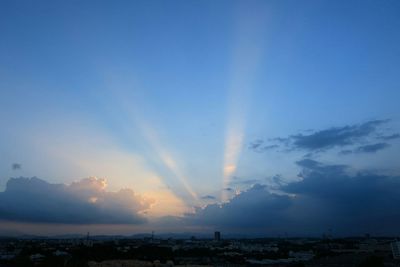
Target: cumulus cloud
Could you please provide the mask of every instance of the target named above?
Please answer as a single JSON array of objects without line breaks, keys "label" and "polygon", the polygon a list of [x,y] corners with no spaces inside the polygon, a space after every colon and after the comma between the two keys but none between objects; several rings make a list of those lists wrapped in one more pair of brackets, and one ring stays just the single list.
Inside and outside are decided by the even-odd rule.
[{"label": "cumulus cloud", "polygon": [[146,221],[143,212],[150,208],[152,201],[136,194],[130,189],[122,189],[117,192],[111,192],[106,190],[106,180],[92,177],[83,179],[70,185],[60,184],[52,184],[35,177],[31,178],[11,178],[8,182],[5,191],[0,193],[0,219],[7,220],[27,222],[55,223],[70,224],[140,224]]},{"label": "cumulus cloud", "polygon": [[286,137],[281,137],[270,139],[269,138],[268,143],[260,139],[253,142],[248,148],[256,152],[264,152],[267,150],[281,147],[283,151],[292,151],[297,150],[310,152],[320,152],[335,148],[341,148],[358,145],[360,149],[356,149],[352,151],[348,149],[342,150],[342,154],[348,154],[352,152],[362,153],[363,152],[368,153],[377,151],[388,147],[388,143],[369,143],[376,139],[380,139],[389,141],[400,137],[398,134],[376,136],[379,129],[380,131],[382,126],[390,121],[388,120],[373,120],[364,123],[344,126],[340,127],[334,127],[317,131],[307,134],[297,134]]},{"label": "cumulus cloud", "polygon": [[289,196],[282,196],[275,194],[268,193],[265,189],[265,186],[257,184],[253,186],[248,190],[236,196],[227,203],[221,204],[214,204],[208,205],[204,208],[197,208],[196,212],[192,214],[187,214],[185,218],[186,222],[191,225],[214,226],[224,228],[228,228],[226,227],[245,229],[261,227],[265,225],[277,224],[282,218],[281,214],[290,204]]},{"label": "cumulus cloud", "polygon": [[307,234],[318,235],[330,228],[337,234],[361,234],[367,232],[385,234],[398,234],[398,224],[400,220],[400,211],[396,205],[400,200],[400,176],[391,176],[368,172],[359,172],[355,174],[350,174],[350,167],[346,165],[331,165],[308,159],[304,159],[296,163],[300,168],[300,180],[286,184],[282,184],[279,191],[270,191],[268,186],[257,184],[235,196],[228,203],[207,205],[203,208],[198,208],[193,214],[187,215],[184,219],[189,224],[207,225],[217,227],[221,229],[240,229],[244,231],[257,231],[269,234],[276,234],[285,232],[302,235]]}]

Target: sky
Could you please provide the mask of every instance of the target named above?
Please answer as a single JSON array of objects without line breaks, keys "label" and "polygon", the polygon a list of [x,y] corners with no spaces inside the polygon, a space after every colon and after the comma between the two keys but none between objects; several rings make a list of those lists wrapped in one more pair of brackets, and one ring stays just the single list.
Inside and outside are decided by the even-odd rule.
[{"label": "sky", "polygon": [[227,233],[276,236],[284,234],[303,236],[319,235],[328,231],[338,235],[370,234],[383,235],[399,235],[400,211],[393,206],[399,201],[400,179],[399,159],[400,143],[400,2],[395,0],[379,1],[291,1],[183,1],[179,0],[163,1],[6,1],[0,3],[0,235],[19,233],[49,234],[93,232],[99,234],[128,234],[154,231],[208,233],[217,230]]}]

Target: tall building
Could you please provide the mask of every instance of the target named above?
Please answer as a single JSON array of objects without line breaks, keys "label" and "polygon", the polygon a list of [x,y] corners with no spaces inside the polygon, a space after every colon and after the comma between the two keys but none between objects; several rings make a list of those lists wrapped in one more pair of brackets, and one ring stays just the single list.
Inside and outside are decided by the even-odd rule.
[{"label": "tall building", "polygon": [[400,259],[400,241],[395,241],[391,243],[392,252],[394,260],[395,259]]},{"label": "tall building", "polygon": [[214,234],[214,241],[220,241],[221,239],[221,235],[219,231],[216,231]]}]

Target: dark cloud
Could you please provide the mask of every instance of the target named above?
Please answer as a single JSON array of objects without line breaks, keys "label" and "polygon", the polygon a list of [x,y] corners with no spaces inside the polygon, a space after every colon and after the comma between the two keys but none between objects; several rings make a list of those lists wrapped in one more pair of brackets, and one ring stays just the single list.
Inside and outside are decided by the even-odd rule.
[{"label": "dark cloud", "polygon": [[282,218],[282,216],[277,216],[290,205],[290,199],[286,196],[280,196],[275,194],[271,194],[266,191],[265,186],[257,184],[246,191],[234,197],[230,202],[222,204],[214,204],[208,205],[204,208],[198,208],[194,214],[187,214],[185,220],[189,225],[218,226],[216,227],[226,228],[230,227],[244,229],[263,227],[265,225],[270,225],[274,222],[277,224]]},{"label": "dark cloud", "polygon": [[215,200],[216,198],[215,197],[210,195],[205,195],[207,196],[202,196],[201,199],[206,200]]},{"label": "dark cloud", "polygon": [[353,151],[351,150],[345,149],[347,150],[342,150],[338,153],[341,155],[348,155],[353,153]]},{"label": "dark cloud", "polygon": [[391,134],[393,135],[379,136],[379,139],[386,140],[391,140],[398,139],[400,138],[400,134]]},{"label": "dark cloud", "polygon": [[8,182],[5,191],[0,193],[0,219],[7,220],[27,222],[59,223],[68,224],[137,224],[145,222],[145,218],[141,214],[149,208],[152,202],[135,194],[131,189],[123,189],[117,192],[112,192],[106,191],[106,181],[103,179],[91,178],[87,178],[69,185],[61,184],[51,184],[35,177],[31,178],[11,178]]},{"label": "dark cloud", "polygon": [[249,148],[250,149],[256,152],[262,153],[268,150],[273,150],[271,149],[279,148],[279,145],[274,144],[270,145],[264,145],[264,141],[260,140],[253,141],[255,142],[250,143]]},{"label": "dark cloud", "polygon": [[355,153],[375,153],[386,148],[390,146],[389,144],[385,143],[374,143],[376,144],[372,144],[360,146],[358,147],[353,150],[343,150],[338,153],[341,155],[347,155]]},{"label": "dark cloud", "polygon": [[398,224],[400,220],[400,211],[396,205],[400,200],[400,177],[384,175],[368,172],[361,172],[354,174],[349,174],[350,167],[343,165],[329,165],[309,159],[304,159],[296,163],[301,169],[301,180],[281,185],[279,193],[269,191],[268,187],[258,184],[237,195],[227,203],[208,205],[204,208],[198,208],[195,213],[187,215],[184,219],[187,224],[193,225],[208,225],[228,230],[239,229],[244,232],[254,230],[269,234],[278,234],[284,232],[302,235],[318,235],[330,228],[336,233],[344,235],[361,234],[366,232],[382,234],[398,234]]},{"label": "dark cloud", "polygon": [[[354,175],[350,175],[345,171],[349,167],[342,165],[326,165],[319,163],[312,164],[302,164],[304,176],[302,181],[292,183],[282,187],[283,191],[298,195],[298,200],[294,205],[299,212],[318,215],[308,222],[316,227],[329,224],[340,232],[350,233],[356,231],[392,233],[396,232],[396,225],[400,220],[400,210],[392,204],[400,201],[400,196],[398,193],[400,189],[400,176],[389,176],[365,172],[361,172]],[[302,204],[309,203],[318,203],[317,207],[310,209]],[[300,200],[307,200],[304,203]]]},{"label": "dark cloud", "polygon": [[385,143],[375,143],[377,144],[366,145],[358,147],[355,151],[355,152],[362,153],[375,153],[380,150],[382,150],[390,146],[389,144]]},{"label": "dark cloud", "polygon": [[261,148],[262,150],[263,153],[264,151],[274,149],[280,147],[277,145],[269,145],[265,146]]},{"label": "dark cloud", "polygon": [[253,150],[259,149],[262,145],[264,141],[259,139],[257,140],[253,141],[255,142],[250,143],[249,148]]},{"label": "dark cloud", "polygon": [[276,183],[274,184],[280,185],[284,184],[282,177],[280,174],[277,174],[273,176],[271,180],[272,180],[272,182]]},{"label": "dark cloud", "polygon": [[327,173],[342,173],[346,171],[348,167],[347,165],[335,164],[337,165],[326,165],[319,162],[315,160],[309,159],[303,159],[301,160],[296,162],[297,165],[303,168],[303,172],[308,172],[306,171],[313,170],[314,172]]},{"label": "dark cloud", "polygon": [[291,136],[293,148],[297,149],[312,150],[320,150],[329,149],[335,147],[341,147],[355,144],[371,134],[376,131],[377,127],[387,122],[387,120],[374,120],[362,124],[340,127],[336,127],[324,130],[318,131],[314,133],[307,135],[300,134]]},{"label": "dark cloud", "polygon": [[[270,143],[266,144],[263,140],[255,140],[249,148],[254,151],[259,152],[263,152],[269,149],[277,148],[281,146],[283,147],[282,151],[290,152],[295,150],[306,151],[310,154],[325,151],[334,148],[342,148],[342,147],[366,144],[365,146],[371,145],[377,145],[368,143],[373,139],[373,135],[383,125],[390,120],[373,120],[361,124],[349,125],[341,127],[334,127],[318,131],[308,134],[300,134],[292,135],[286,138],[279,137],[277,138],[269,139]],[[382,136],[379,139],[390,140],[400,137],[399,135],[395,134],[394,135]],[[344,149],[341,154],[350,154],[349,149]],[[355,152],[370,152],[367,146],[366,150],[362,149]],[[388,147],[381,145],[376,151]]]},{"label": "dark cloud", "polygon": [[12,170],[18,170],[22,168],[22,165],[18,163],[13,163],[11,167],[12,167]]},{"label": "dark cloud", "polygon": [[260,180],[256,179],[243,179],[237,178],[233,180],[230,183],[230,185],[253,185],[261,182]]},{"label": "dark cloud", "polygon": [[277,138],[272,138],[268,140],[271,141],[275,141],[280,143],[287,144],[291,141],[290,137],[285,138],[281,137],[275,137]]}]

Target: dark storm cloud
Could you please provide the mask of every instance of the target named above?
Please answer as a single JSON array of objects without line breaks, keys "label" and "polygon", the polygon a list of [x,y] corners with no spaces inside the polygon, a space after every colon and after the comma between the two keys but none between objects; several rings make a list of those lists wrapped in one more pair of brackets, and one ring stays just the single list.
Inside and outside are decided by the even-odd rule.
[{"label": "dark storm cloud", "polygon": [[[301,134],[291,135],[285,138],[280,137],[271,139],[268,140],[268,144],[264,141],[260,139],[252,143],[249,147],[252,150],[256,152],[265,152],[266,150],[281,147],[283,151],[289,152],[292,151],[307,151],[310,153],[322,152],[336,147],[340,148],[348,146],[363,145],[368,147],[354,151],[359,153],[361,152],[370,153],[375,147],[377,151],[385,148],[389,146],[381,145],[371,144],[373,138],[388,140],[392,140],[400,137],[398,134],[389,135],[377,137],[372,135],[379,130],[381,126],[389,122],[389,120],[373,120],[361,124],[357,124],[338,127],[334,127],[318,131],[308,134]],[[343,154],[347,154],[351,153],[349,149],[342,150]]]},{"label": "dark storm cloud", "polygon": [[349,174],[350,167],[345,165],[329,165],[309,159],[304,159],[296,163],[301,169],[301,180],[280,186],[280,194],[268,191],[268,187],[258,184],[235,196],[231,201],[226,203],[209,205],[204,208],[198,208],[195,213],[185,216],[186,222],[190,224],[208,225],[228,229],[239,229],[246,231],[257,229],[270,234],[275,234],[284,232],[303,235],[311,234],[318,235],[330,228],[339,234],[361,234],[366,232],[386,234],[397,234],[400,217],[400,211],[396,205],[400,200],[400,177],[384,175],[368,172],[361,172],[354,174]]},{"label": "dark storm cloud", "polygon": [[358,147],[355,151],[355,152],[362,153],[375,153],[380,150],[382,150],[390,146],[389,144],[385,143],[375,143],[377,144],[366,145]]},{"label": "dark storm cloud", "polygon": [[105,180],[94,178],[87,178],[69,185],[61,184],[51,184],[43,180],[36,178],[24,178],[11,178],[8,182],[5,191],[0,193],[0,219],[7,220],[26,222],[61,223],[66,224],[115,224],[119,223],[132,224],[137,224],[145,222],[145,218],[140,213],[145,211],[150,207],[151,201],[145,199],[137,195],[131,189],[124,189],[117,192],[110,192],[105,190]]}]

